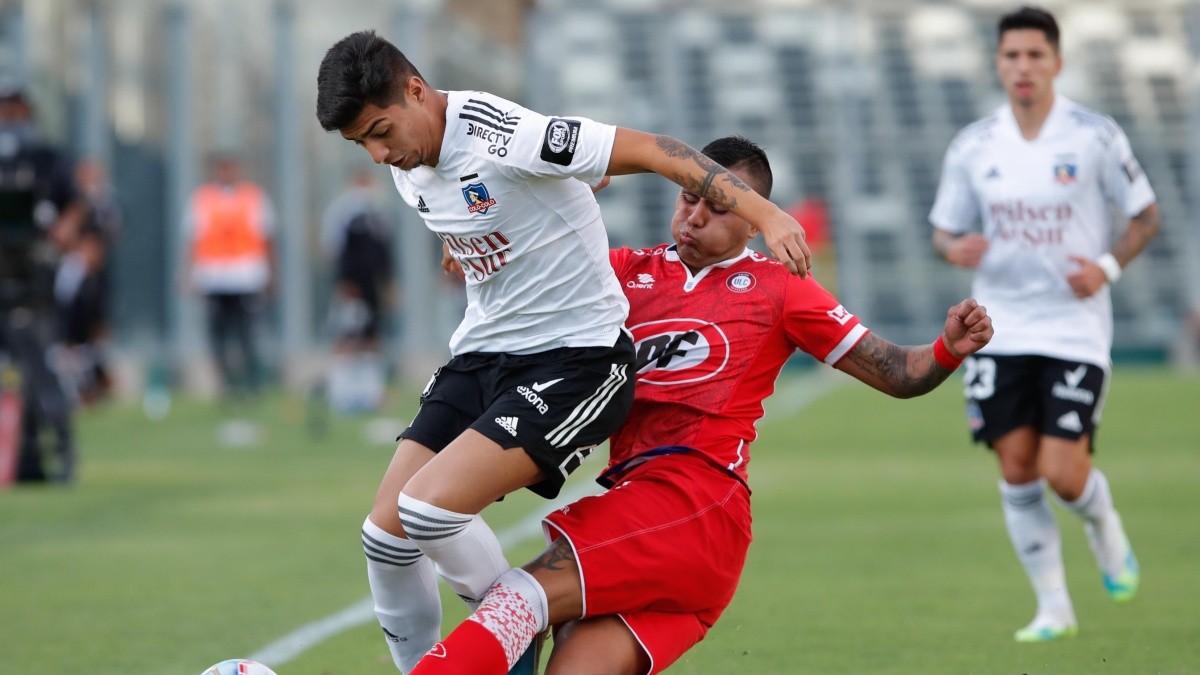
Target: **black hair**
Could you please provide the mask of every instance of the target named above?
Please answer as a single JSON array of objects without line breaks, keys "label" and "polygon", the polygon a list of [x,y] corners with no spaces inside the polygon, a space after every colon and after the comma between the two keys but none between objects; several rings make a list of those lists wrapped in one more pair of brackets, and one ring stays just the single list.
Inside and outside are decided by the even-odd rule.
[{"label": "black hair", "polygon": [[404,104],[404,87],[410,76],[422,76],[403,53],[389,41],[368,30],[351,34],[340,40],[327,51],[320,64],[317,81],[317,119],[326,132],[341,129],[350,124],[359,116],[366,105],[370,104],[383,108],[396,103]]},{"label": "black hair", "polygon": [[1042,31],[1048,41],[1056,51],[1059,51],[1060,41],[1060,34],[1059,27],[1053,15],[1047,11],[1038,7],[1024,6],[1004,16],[999,20],[997,31],[998,43],[1003,37],[1004,33],[1010,30],[1030,29]]},{"label": "black hair", "polygon": [[706,156],[730,170],[737,169],[745,169],[755,185],[751,185],[765,198],[769,198],[773,184],[773,175],[765,151],[755,143],[741,136],[729,136],[714,140],[706,145],[701,152]]}]

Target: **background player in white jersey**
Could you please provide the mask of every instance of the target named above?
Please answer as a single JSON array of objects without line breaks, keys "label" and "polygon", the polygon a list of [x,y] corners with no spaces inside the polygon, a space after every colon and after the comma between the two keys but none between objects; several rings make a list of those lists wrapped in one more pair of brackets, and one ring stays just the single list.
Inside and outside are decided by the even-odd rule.
[{"label": "background player in white jersey", "polygon": [[[1034,621],[1014,634],[1018,642],[1044,641],[1075,634],[1078,626],[1065,581],[1058,526],[1045,496],[1045,484],[1082,520],[1108,593],[1117,602],[1132,599],[1139,581],[1138,565],[1113,503],[1108,481],[1091,463],[1095,432],[1111,371],[1112,313],[1109,288],[1160,228],[1155,196],[1118,124],[1055,93],[1054,80],[1062,68],[1057,21],[1044,10],[1025,7],[1003,17],[998,24],[997,73],[1010,101],[992,114],[960,131],[947,151],[937,197],[931,215],[934,248],[950,263],[977,270],[972,294],[990,309],[997,329],[995,339],[968,363],[964,373],[968,417],[975,440],[985,442],[995,451],[1000,463],[1002,504],[1010,537],[1037,594],[1038,608]],[[1110,203],[1128,219],[1126,230],[1112,247]],[[982,220],[982,234],[968,232],[975,221]]]},{"label": "background player in white jersey", "polygon": [[[969,299],[948,310],[944,331],[931,345],[900,347],[874,335],[815,280],[792,277],[778,264],[746,247],[757,231],[745,220],[685,187],[678,196],[671,225],[675,245],[611,251],[613,265],[630,304],[629,325],[638,346],[637,388],[631,414],[611,440],[609,466],[598,481],[611,489],[601,495],[581,499],[547,516],[544,524],[555,540],[537,560],[501,575],[477,611],[422,661],[413,674],[501,675],[544,626],[561,624],[547,670],[551,675],[657,673],[666,668],[706,635],[733,597],[750,542],[750,505],[747,468],[763,404],[785,362],[797,348],[889,395],[905,398],[930,392],[958,366],[960,356],[977,351],[993,334],[985,309]],[[766,198],[774,181],[765,152],[743,137],[726,137],[706,145],[704,154],[727,167]]]},{"label": "background player in white jersey", "polygon": [[590,187],[609,175],[654,171],[746,218],[765,233],[770,248],[791,273],[805,276],[810,255],[799,224],[716,163],[675,139],[610,126],[582,118],[549,118],[488,93],[435,90],[396,47],[369,31],[346,36],[326,52],[318,76],[317,116],[323,127],[361,145],[377,163],[390,165],[397,190],[445,244],[466,275],[468,302],[466,315],[449,342],[454,358],[436,373],[423,394],[421,408],[399,444],[362,531],[375,608],[398,668],[407,671],[438,638],[440,612],[433,563],[458,593],[473,604],[508,566],[494,535],[478,515],[482,508],[522,486],[548,498],[557,494],[565,477],[622,422],[632,399],[633,344],[623,326],[628,306],[610,266],[606,234]]}]

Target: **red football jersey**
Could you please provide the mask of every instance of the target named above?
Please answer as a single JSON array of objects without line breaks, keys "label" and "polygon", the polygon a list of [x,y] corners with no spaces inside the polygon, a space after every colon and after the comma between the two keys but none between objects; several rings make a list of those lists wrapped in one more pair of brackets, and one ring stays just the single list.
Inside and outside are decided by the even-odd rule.
[{"label": "red football jersey", "polygon": [[771,394],[782,366],[797,347],[831,366],[839,360],[868,332],[864,325],[811,277],[800,279],[788,273],[781,264],[749,249],[739,256],[691,274],[671,245],[639,250],[619,249],[610,251],[612,265],[631,305],[627,324],[636,344],[637,382],[634,405],[623,427],[611,437],[610,466],[660,446],[685,446],[696,449],[745,480],[750,444],[756,437],[755,423],[763,416],[763,400]]}]

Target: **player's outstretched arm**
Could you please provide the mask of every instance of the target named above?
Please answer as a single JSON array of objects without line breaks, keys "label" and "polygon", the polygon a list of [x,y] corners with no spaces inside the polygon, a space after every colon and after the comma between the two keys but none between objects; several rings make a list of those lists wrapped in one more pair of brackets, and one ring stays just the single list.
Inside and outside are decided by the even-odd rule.
[{"label": "player's outstretched arm", "polygon": [[803,228],[791,217],[752,189],[736,176],[697,150],[678,140],[664,135],[656,135],[618,127],[607,173],[613,175],[651,172],[659,174],[713,204],[737,214],[761,231],[768,248],[790,272],[804,278],[811,264],[811,252],[806,242]]},{"label": "player's outstretched arm", "polygon": [[965,357],[976,352],[989,342],[993,334],[991,319],[984,308],[972,299],[966,299],[948,310],[944,331],[932,345],[902,347],[869,333],[843,358],[836,364],[836,368],[885,393],[898,398],[909,398],[927,393],[947,379]]}]

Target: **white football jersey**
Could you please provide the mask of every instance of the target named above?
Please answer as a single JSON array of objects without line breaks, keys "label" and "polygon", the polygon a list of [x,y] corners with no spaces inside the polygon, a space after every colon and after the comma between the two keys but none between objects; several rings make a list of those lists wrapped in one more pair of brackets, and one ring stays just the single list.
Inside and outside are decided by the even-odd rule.
[{"label": "white football jersey", "polygon": [[464,319],[449,340],[454,355],[478,351],[529,354],[560,347],[612,346],[628,313],[628,305],[609,262],[607,235],[590,185],[598,184],[607,170],[617,128],[579,117],[547,117],[489,93],[449,91],[446,127],[437,167],[420,166],[410,171],[391,169],[401,198],[418,210],[426,225],[445,243],[465,273],[468,303]]},{"label": "white football jersey", "polygon": [[1113,227],[1110,203],[1130,219],[1155,202],[1155,196],[1120,127],[1111,119],[1057,95],[1037,140],[1024,140],[1009,104],[960,131],[946,151],[940,183],[929,221],[936,227],[954,233],[965,233],[979,220],[990,245],[974,275],[973,296],[989,310],[996,334],[982,352],[996,354],[1037,354],[1104,365],[1110,363],[1112,338],[1111,296],[1107,285],[1088,299],[1076,299],[1067,282],[1067,275],[1079,268],[1071,255],[1093,260],[1110,250]]}]

